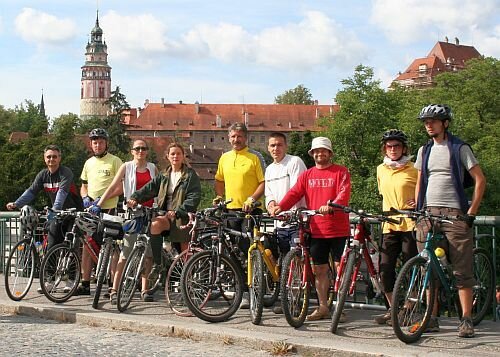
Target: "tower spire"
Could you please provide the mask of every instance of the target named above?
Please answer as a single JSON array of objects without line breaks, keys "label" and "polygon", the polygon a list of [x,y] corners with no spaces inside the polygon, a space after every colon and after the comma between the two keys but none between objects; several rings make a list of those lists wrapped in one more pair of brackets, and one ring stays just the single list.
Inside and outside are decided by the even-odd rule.
[{"label": "tower spire", "polygon": [[41,93],[42,91],[41,101],[39,106],[39,110],[40,114],[44,117],[46,117],[44,104],[43,89],[42,87]]}]

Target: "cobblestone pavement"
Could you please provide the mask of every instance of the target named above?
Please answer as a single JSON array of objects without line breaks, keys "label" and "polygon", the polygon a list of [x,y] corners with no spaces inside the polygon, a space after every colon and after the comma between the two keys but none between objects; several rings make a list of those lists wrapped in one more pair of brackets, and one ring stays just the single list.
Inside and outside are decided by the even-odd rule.
[{"label": "cobblestone pavement", "polygon": [[35,317],[0,314],[0,355],[4,356],[9,355],[36,356],[44,355],[103,356],[208,356],[234,355],[239,356],[269,356],[269,352],[255,350],[233,345],[225,345],[223,340],[211,342],[151,335],[84,326],[75,324],[67,324]]}]

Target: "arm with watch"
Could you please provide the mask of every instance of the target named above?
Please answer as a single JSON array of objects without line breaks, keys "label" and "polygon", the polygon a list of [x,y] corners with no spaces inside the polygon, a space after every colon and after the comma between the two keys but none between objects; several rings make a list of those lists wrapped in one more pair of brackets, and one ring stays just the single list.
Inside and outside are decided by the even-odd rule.
[{"label": "arm with watch", "polygon": [[263,195],[265,187],[265,181],[262,181],[251,196],[249,196],[243,204],[242,210],[246,212],[250,212],[254,207],[253,206],[256,201]]}]

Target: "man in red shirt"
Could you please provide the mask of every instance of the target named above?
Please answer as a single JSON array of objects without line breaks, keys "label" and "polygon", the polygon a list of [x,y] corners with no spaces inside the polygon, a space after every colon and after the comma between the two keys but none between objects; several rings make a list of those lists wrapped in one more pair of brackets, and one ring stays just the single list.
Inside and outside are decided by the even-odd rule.
[{"label": "man in red shirt", "polygon": [[307,320],[311,321],[329,318],[329,310],[327,305],[329,281],[328,274],[328,268],[329,253],[332,253],[336,267],[340,261],[347,239],[350,234],[350,226],[348,213],[336,212],[332,216],[333,210],[327,204],[328,199],[342,205],[348,205],[351,189],[350,175],[347,168],[331,162],[333,155],[331,141],[325,137],[318,137],[313,139],[311,149],[308,153],[312,156],[315,162],[315,166],[302,173],[298,178],[297,182],[274,209],[270,214],[276,214],[284,210],[288,210],[303,197],[308,209],[314,209],[323,214],[312,217],[310,225],[311,231],[310,253],[313,261],[313,270],[315,274],[315,282],[320,306],[311,314],[307,316]]}]

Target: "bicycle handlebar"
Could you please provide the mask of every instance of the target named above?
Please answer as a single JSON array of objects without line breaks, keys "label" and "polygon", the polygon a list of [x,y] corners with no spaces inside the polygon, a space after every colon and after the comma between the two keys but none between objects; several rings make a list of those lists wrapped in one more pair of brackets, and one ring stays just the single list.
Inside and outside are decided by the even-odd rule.
[{"label": "bicycle handlebar", "polygon": [[387,222],[395,224],[401,224],[401,217],[400,219],[396,219],[388,217],[384,215],[377,215],[368,213],[363,210],[356,210],[350,207],[335,203],[331,200],[330,199],[327,203],[328,206],[339,209],[345,212],[346,213],[353,213],[363,218],[371,218],[377,220],[375,221],[383,222]]},{"label": "bicycle handlebar", "polygon": [[408,218],[416,220],[420,218],[428,218],[431,220],[435,220],[441,222],[445,222],[453,224],[453,221],[467,221],[466,217],[458,215],[454,216],[442,215],[438,215],[432,214],[426,210],[412,211],[414,210],[401,210],[391,207],[387,214],[392,215],[402,214],[408,216]]}]

